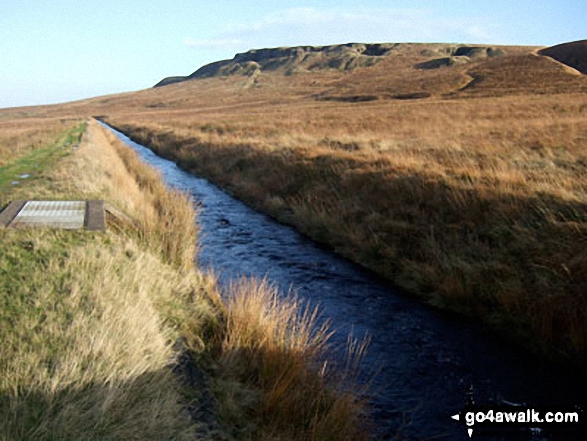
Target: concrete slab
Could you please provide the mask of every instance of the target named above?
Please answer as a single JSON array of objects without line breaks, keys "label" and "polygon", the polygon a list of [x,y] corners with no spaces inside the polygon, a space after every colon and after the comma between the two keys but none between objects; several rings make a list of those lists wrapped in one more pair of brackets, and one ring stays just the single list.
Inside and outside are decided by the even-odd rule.
[{"label": "concrete slab", "polygon": [[106,231],[106,226],[103,201],[13,201],[0,215],[0,227],[24,228],[31,227],[44,227],[66,229],[79,229],[84,228],[88,230],[99,231]]},{"label": "concrete slab", "polygon": [[84,227],[86,205],[85,201],[28,201],[10,224],[10,226],[15,228],[30,227],[49,227],[65,229],[78,229]]}]

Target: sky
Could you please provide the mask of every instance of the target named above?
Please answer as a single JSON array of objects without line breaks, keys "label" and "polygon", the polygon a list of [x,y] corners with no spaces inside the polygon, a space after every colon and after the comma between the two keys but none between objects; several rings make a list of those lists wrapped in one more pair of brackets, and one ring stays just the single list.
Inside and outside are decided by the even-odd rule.
[{"label": "sky", "polygon": [[303,1],[181,0],[0,0],[0,108],[55,103],[148,88],[167,76],[188,75],[207,63],[233,57],[236,53],[258,48],[286,46],[339,44],[351,42],[435,42],[548,46],[587,38],[587,0],[365,0],[361,1],[343,0]]}]

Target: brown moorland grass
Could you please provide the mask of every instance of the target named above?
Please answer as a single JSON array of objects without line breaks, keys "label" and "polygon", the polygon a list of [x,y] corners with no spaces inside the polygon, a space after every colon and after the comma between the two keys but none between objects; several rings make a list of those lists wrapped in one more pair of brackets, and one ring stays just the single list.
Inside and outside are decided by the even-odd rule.
[{"label": "brown moorland grass", "polygon": [[[166,190],[158,174],[138,161],[137,156],[95,123],[91,123],[79,149],[44,172],[38,181],[13,188],[12,198],[104,198],[129,216],[109,220],[111,233],[60,232],[51,230],[3,230],[0,258],[0,317],[3,346],[0,358],[0,436],[4,439],[158,439],[213,439],[216,435],[206,428],[209,421],[195,421],[189,419],[186,406],[206,405],[222,423],[222,429],[240,439],[316,439],[317,432],[325,435],[322,439],[362,439],[366,434],[357,423],[362,410],[350,388],[339,392],[333,388],[332,380],[313,366],[323,356],[326,333],[309,340],[311,321],[294,303],[263,305],[246,299],[275,295],[267,285],[248,280],[233,297],[242,308],[221,305],[212,279],[191,268],[196,244],[193,206],[186,196]],[[268,381],[288,396],[304,395],[310,402],[291,407],[288,414],[276,419],[263,406],[276,389],[241,376],[235,380],[231,366],[243,366],[245,360],[267,358],[262,354],[279,352],[279,363]],[[172,373],[177,359],[177,341],[182,341],[207,380],[197,384],[202,388],[210,387],[217,392],[217,399],[205,401],[206,392],[179,385]],[[256,327],[246,344],[235,341],[231,325],[252,313],[270,318]],[[251,378],[266,381],[262,365],[246,365]],[[274,329],[286,329],[283,338],[300,344],[282,347],[285,341],[274,337]],[[230,392],[236,388],[245,392],[234,398]],[[296,366],[295,375],[290,376],[289,366]],[[228,413],[233,420],[221,420]]]},{"label": "brown moorland grass", "polygon": [[248,405],[263,424],[255,439],[266,440],[278,439],[339,440],[369,440],[365,424],[365,416],[359,411],[365,404],[359,396],[366,391],[363,385],[360,389],[355,379],[368,343],[354,341],[346,348],[338,348],[346,351],[345,365],[335,365],[324,356],[333,352],[327,343],[331,334],[328,323],[318,326],[316,322],[318,310],[302,303],[293,295],[283,298],[267,280],[243,279],[232,282],[227,303],[226,332],[222,344],[222,354],[219,361],[223,374],[216,386],[224,402],[223,418],[235,421],[243,417],[242,405],[234,397],[243,394],[250,397]]},{"label": "brown moorland grass", "polygon": [[[254,206],[264,210],[413,291],[420,293],[432,304],[481,317],[507,335],[551,356],[584,360],[587,341],[586,261],[586,205],[587,77],[573,74],[556,62],[534,53],[534,48],[516,48],[507,56],[423,72],[413,66],[424,57],[407,54],[349,74],[324,72],[289,76],[259,75],[254,85],[240,77],[215,78],[184,83],[83,104],[95,114],[108,114],[108,121],[159,153],[224,186]],[[322,100],[323,96],[344,97],[365,94],[377,96],[373,102]],[[430,98],[399,100],[393,96],[428,90]],[[402,76],[410,87],[401,84]]]}]

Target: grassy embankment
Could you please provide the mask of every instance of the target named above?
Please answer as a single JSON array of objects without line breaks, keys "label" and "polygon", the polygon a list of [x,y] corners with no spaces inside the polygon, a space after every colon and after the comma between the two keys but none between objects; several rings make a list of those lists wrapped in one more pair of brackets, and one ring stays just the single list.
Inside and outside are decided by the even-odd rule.
[{"label": "grassy embankment", "polygon": [[[2,203],[19,198],[104,199],[126,215],[109,216],[109,233],[47,230],[1,230],[0,277],[0,439],[62,439],[361,439],[360,408],[352,392],[332,389],[331,382],[337,375],[332,371],[315,371],[311,367],[322,356],[328,331],[309,333],[314,315],[292,300],[280,303],[269,285],[245,280],[234,286],[232,300],[221,303],[211,278],[192,267],[197,234],[192,205],[186,196],[166,189],[156,173],[138,160],[135,154],[92,122],[75,153],[70,145],[78,141],[82,126],[73,127],[55,144],[51,144],[59,124],[48,122],[43,141],[25,154],[34,156],[55,148],[34,181],[11,187],[3,195]],[[180,354],[193,362],[200,381],[174,376]],[[201,420],[197,407],[204,405],[212,416]]]},{"label": "grassy embankment", "polygon": [[[502,88],[511,96],[475,96],[473,87],[455,99],[433,99],[422,102],[381,101],[372,103],[337,104],[319,103],[306,97],[278,99],[285,86],[270,78],[255,91],[238,91],[238,83],[225,81],[225,92],[216,91],[215,100],[206,105],[206,89],[212,82],[184,86],[186,106],[134,114],[120,112],[109,120],[139,143],[228,189],[247,202],[331,246],[344,255],[380,273],[413,292],[419,293],[432,304],[481,318],[505,336],[552,357],[585,362],[587,351],[587,193],[585,143],[587,132],[584,115],[587,108],[583,93],[560,95],[532,95],[534,75],[523,90]],[[483,89],[480,81],[479,90],[488,95],[502,89]],[[179,98],[183,88],[177,87],[168,93]],[[190,107],[189,99],[201,100],[200,107]],[[568,87],[565,78],[556,80]]]}]

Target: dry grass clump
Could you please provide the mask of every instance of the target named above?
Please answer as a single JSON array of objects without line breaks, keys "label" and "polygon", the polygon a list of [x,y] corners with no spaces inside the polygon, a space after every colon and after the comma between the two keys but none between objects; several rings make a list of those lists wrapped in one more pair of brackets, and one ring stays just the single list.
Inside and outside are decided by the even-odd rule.
[{"label": "dry grass clump", "polygon": [[[266,281],[242,279],[230,285],[227,306],[226,328],[219,363],[224,374],[222,379],[217,385],[223,406],[225,419],[252,418],[247,424],[256,439],[327,440],[355,440],[368,439],[356,387],[351,381],[356,361],[360,359],[365,347],[355,348],[355,353],[349,354],[346,373],[343,367],[330,366],[325,359],[330,332],[327,324],[317,325],[317,310],[304,305],[293,295],[286,298],[280,296],[277,289]],[[247,395],[248,405],[245,413],[234,408],[235,396]]]},{"label": "dry grass clump", "polygon": [[141,226],[137,232],[148,247],[157,249],[169,261],[186,270],[193,268],[196,251],[196,244],[197,230],[195,222],[196,214],[191,200],[188,195],[184,194],[179,191],[166,188],[159,174],[152,168],[141,161],[136,153],[122,144],[122,142],[110,136],[110,140],[114,145],[118,155],[137,184],[139,191],[143,196],[143,201],[134,200],[135,207],[139,208],[139,219]]}]

